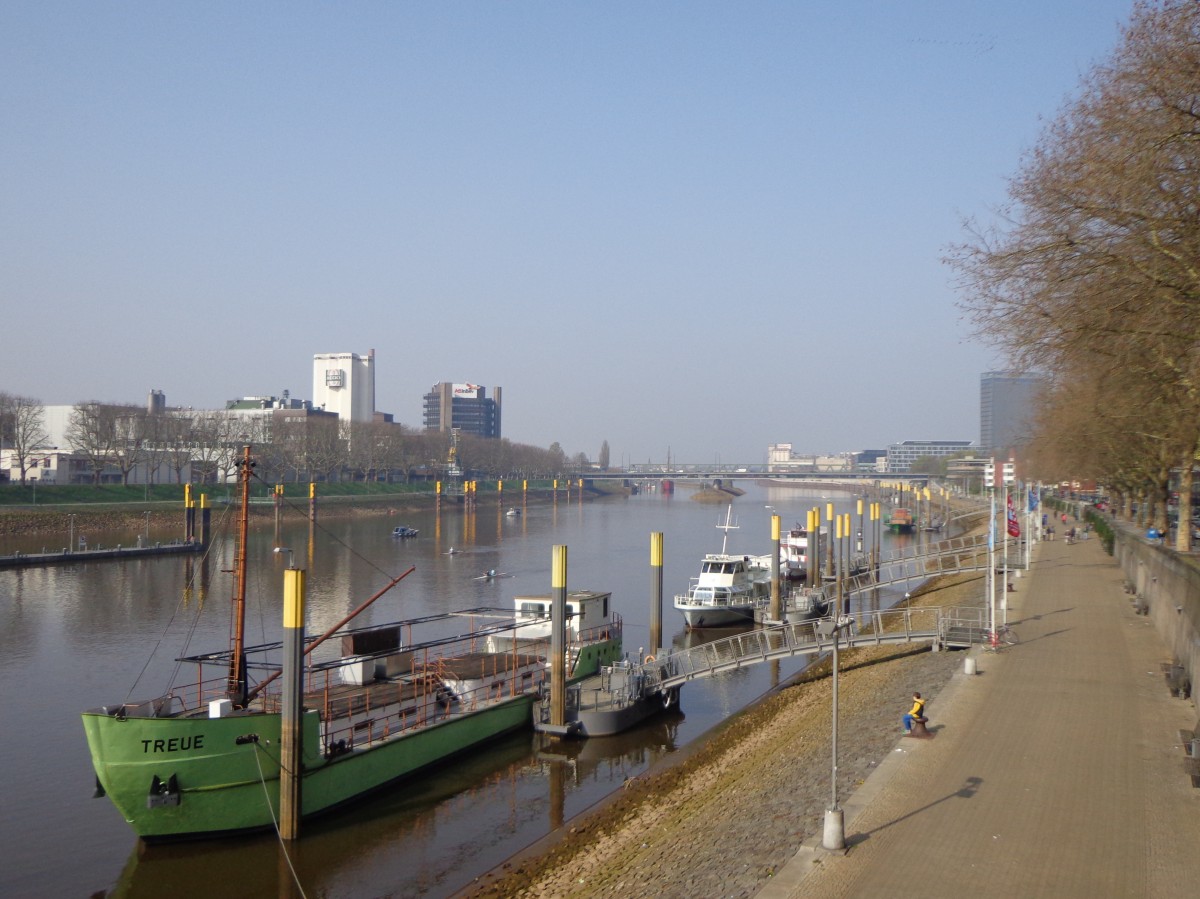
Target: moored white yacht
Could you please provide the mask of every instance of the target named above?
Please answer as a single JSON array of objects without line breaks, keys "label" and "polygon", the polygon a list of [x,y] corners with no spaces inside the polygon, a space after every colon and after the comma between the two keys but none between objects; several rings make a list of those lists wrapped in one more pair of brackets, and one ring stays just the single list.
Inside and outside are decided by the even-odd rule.
[{"label": "moored white yacht", "polygon": [[769,556],[730,555],[727,551],[728,530],[738,529],[732,521],[732,505],[723,523],[716,526],[725,532],[721,553],[706,554],[702,561],[700,574],[692,579],[687,593],[674,596],[674,607],[682,613],[688,628],[720,627],[753,622],[756,603],[761,599],[769,597],[772,560]]}]

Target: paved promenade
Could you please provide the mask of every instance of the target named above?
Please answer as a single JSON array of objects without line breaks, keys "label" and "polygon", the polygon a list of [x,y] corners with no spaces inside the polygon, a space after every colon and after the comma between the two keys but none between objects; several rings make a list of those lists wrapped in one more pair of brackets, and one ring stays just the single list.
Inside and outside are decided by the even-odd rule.
[{"label": "paved promenade", "polygon": [[1013,581],[1018,592],[1009,594],[1008,618],[1023,642],[998,654],[975,651],[978,675],[957,674],[926,709],[934,739],[901,738],[897,709],[897,748],[845,804],[847,852],[821,851],[818,832],[758,895],[758,899],[799,899],[803,897],[1088,897],[1175,897],[1200,895],[1200,794],[1186,774],[1179,729],[1192,729],[1198,717],[1193,701],[1170,697],[1159,663],[1169,658],[1147,618],[1134,615],[1120,571],[1095,538],[1069,546],[1060,540],[1035,546],[1033,572]]}]

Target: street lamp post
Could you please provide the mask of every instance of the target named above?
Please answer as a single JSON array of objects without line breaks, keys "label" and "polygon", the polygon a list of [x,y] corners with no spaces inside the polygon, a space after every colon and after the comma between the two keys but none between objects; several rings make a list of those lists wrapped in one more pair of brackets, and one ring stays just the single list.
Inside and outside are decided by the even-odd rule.
[{"label": "street lamp post", "polygon": [[984,485],[988,489],[989,503],[988,557],[988,567],[985,581],[987,593],[988,609],[988,624],[989,638],[994,644],[996,627],[995,622],[995,539],[996,523],[995,486],[995,464],[994,458],[985,466]]},{"label": "street lamp post", "polygon": [[831,772],[831,802],[825,813],[822,845],[827,850],[836,851],[845,849],[844,812],[838,804],[837,783],[838,759],[838,704],[839,634],[841,630],[852,626],[852,619],[840,615],[833,618],[823,619],[817,625],[818,632],[823,636],[832,637],[832,713],[831,750],[832,763]]}]

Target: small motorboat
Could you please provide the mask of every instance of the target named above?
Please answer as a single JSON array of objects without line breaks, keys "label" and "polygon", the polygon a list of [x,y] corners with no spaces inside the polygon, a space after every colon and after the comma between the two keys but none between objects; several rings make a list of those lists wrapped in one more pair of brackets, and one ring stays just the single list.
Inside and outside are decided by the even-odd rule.
[{"label": "small motorboat", "polygon": [[522,513],[520,509],[515,507],[511,507],[505,513],[507,517],[519,517]]},{"label": "small motorboat", "polygon": [[396,538],[407,538],[416,537],[419,533],[418,529],[406,526],[398,526],[393,528],[392,536]]}]

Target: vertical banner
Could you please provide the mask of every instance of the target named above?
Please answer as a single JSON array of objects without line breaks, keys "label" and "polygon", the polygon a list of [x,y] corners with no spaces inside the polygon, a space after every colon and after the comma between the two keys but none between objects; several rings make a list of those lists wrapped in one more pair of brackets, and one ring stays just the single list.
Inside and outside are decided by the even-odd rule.
[{"label": "vertical banner", "polygon": [[1010,493],[1007,498],[1007,508],[1006,512],[1007,520],[1007,532],[1009,536],[1016,538],[1020,536],[1020,527],[1013,499],[1013,495]]}]

